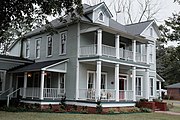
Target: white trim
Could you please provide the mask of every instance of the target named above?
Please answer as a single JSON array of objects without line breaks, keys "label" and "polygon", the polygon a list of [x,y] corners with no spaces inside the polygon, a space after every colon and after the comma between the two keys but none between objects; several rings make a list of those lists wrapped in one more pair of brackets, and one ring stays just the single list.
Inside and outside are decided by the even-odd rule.
[{"label": "white trim", "polygon": [[96,74],[95,73],[97,72],[93,71],[87,71],[87,80],[86,78],[87,82],[86,88],[89,89],[88,86],[89,77],[89,73],[92,73],[93,75],[93,88],[91,89],[95,89],[95,83],[96,79],[95,81],[96,77]]},{"label": "white trim", "polygon": [[154,23],[154,21],[152,21],[140,34],[141,35]]},{"label": "white trim", "polygon": [[[41,55],[41,36],[40,38],[36,38],[35,41],[35,59],[39,59]],[[39,57],[36,56],[37,48],[37,41],[39,41]]]},{"label": "white trim", "polygon": [[[52,35],[48,35],[47,37],[46,44],[46,57],[52,57],[53,53],[53,39]],[[48,38],[50,38],[51,37],[52,41],[51,45],[52,43],[52,49],[51,47],[52,51],[51,49],[51,55],[48,55]]]},{"label": "white trim", "polygon": [[80,32],[81,34],[91,32],[98,31],[96,30],[100,29],[100,27],[92,27],[85,29],[81,29]]},{"label": "white trim", "polygon": [[[59,55],[66,55],[67,51],[67,40],[68,38],[67,31],[64,31],[59,33],[60,37],[59,42]],[[65,38],[64,49],[64,53],[62,53],[61,48],[62,42],[61,38],[62,40],[61,35],[64,34],[65,34]]]}]

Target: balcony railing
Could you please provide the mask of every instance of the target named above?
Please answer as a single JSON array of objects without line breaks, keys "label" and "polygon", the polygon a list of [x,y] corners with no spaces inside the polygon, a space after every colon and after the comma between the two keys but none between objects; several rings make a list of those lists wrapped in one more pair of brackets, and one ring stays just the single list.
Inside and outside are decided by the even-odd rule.
[{"label": "balcony railing", "polygon": [[[97,45],[95,44],[91,44],[93,45],[81,46],[80,49],[80,56],[86,57],[86,56],[90,57],[88,56],[96,56],[97,54]],[[115,59],[116,55],[116,48],[111,46],[106,45],[102,45],[102,55],[105,56],[110,57],[114,57]],[[119,55],[120,59],[129,60],[133,60],[133,51],[127,50],[122,49],[124,48],[119,48]],[[136,62],[139,62],[146,63],[146,56],[145,54],[137,53],[136,54]]]}]

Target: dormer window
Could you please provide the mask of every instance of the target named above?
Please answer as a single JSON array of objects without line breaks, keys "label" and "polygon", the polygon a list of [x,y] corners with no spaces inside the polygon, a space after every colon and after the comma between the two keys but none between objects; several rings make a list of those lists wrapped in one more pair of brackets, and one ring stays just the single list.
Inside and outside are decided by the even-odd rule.
[{"label": "dormer window", "polygon": [[102,21],[103,23],[104,19],[104,15],[102,11],[100,11],[98,15],[99,22],[100,21]]}]

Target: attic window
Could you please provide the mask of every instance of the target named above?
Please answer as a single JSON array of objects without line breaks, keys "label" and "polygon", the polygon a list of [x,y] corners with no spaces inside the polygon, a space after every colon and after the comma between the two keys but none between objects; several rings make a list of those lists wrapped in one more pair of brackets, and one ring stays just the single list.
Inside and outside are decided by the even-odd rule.
[{"label": "attic window", "polygon": [[100,11],[98,17],[99,21],[104,21],[104,13],[103,15],[102,11]]},{"label": "attic window", "polygon": [[150,36],[153,36],[153,28],[151,26],[150,31]]}]

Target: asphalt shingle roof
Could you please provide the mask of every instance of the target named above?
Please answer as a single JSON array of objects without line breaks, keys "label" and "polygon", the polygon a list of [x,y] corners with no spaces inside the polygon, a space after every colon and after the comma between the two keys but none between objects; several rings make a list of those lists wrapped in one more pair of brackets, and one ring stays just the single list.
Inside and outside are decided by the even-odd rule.
[{"label": "asphalt shingle roof", "polygon": [[66,59],[60,59],[62,60],[57,60],[47,61],[39,62],[24,66],[20,68],[15,69],[11,72],[17,72],[15,73],[20,72],[35,71],[37,71],[42,70],[40,69],[48,66],[49,66],[58,62],[64,61]]},{"label": "asphalt shingle roof", "polygon": [[177,84],[174,84],[166,86],[166,88],[180,88],[180,83],[175,83]]}]

